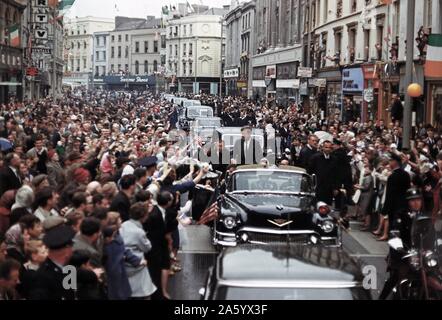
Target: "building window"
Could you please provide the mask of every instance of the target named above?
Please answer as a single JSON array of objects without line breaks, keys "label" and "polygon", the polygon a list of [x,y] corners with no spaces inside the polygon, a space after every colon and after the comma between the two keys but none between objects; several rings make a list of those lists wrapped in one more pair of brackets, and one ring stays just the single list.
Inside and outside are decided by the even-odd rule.
[{"label": "building window", "polygon": [[79,72],[80,72],[80,59],[77,59],[77,66],[76,71]]},{"label": "building window", "polygon": [[103,53],[102,56],[103,56],[103,60],[106,60],[106,51],[101,52]]},{"label": "building window", "polygon": [[154,53],[158,53],[158,42],[156,39],[154,42]]},{"label": "building window", "polygon": [[115,56],[115,47],[112,46],[111,49],[111,58],[114,58]]},{"label": "building window", "polygon": [[139,41],[135,42],[135,53],[139,53],[139,42],[137,42]]},{"label": "building window", "polygon": [[173,53],[173,49],[172,45],[169,45],[169,54],[171,57]]},{"label": "building window", "polygon": [[175,56],[178,56],[179,54],[178,49],[178,45],[175,45]]},{"label": "building window", "polygon": [[189,45],[189,56],[192,56],[193,54],[193,45],[191,42]]},{"label": "building window", "polygon": [[114,42],[115,41],[115,37],[113,34],[111,37],[111,42]]},{"label": "building window", "polygon": [[111,64],[111,70],[110,70],[113,74],[115,72],[114,68],[114,64]]},{"label": "building window", "polygon": [[107,39],[105,35],[103,38],[103,46],[106,46]]},{"label": "building window", "polygon": [[125,41],[128,42],[129,40],[129,36],[127,33],[125,36]]},{"label": "building window", "polygon": [[101,37],[97,36],[96,41],[96,45],[99,46],[100,44],[100,38]]},{"label": "building window", "polygon": [[120,35],[118,35],[118,42],[121,42],[122,40],[122,36]]},{"label": "building window", "polygon": [[352,0],[350,1],[351,5],[351,13],[353,13],[357,11],[357,0]]},{"label": "building window", "polygon": [[186,48],[187,50],[187,45],[185,44],[183,44],[183,56],[186,56],[186,50],[187,52]]},{"label": "building window", "polygon": [[432,1],[434,0],[424,0],[424,21],[423,23],[425,28],[431,28],[432,26]]},{"label": "building window", "polygon": [[191,36],[193,33],[193,26],[191,23],[189,26],[189,32]]},{"label": "building window", "polygon": [[77,48],[80,49],[81,45],[79,41],[77,43]]},{"label": "building window", "polygon": [[88,42],[84,41],[84,49],[88,48],[87,47],[87,43]]},{"label": "building window", "polygon": [[185,37],[187,34],[187,25],[184,25],[183,28],[183,32]]},{"label": "building window", "polygon": [[118,64],[118,73],[120,73],[122,71],[121,66],[121,64]]},{"label": "building window", "polygon": [[189,62],[189,75],[192,75],[193,73],[193,63],[191,62]]},{"label": "building window", "polygon": [[96,51],[96,56],[95,60],[100,60],[99,55],[99,51]]},{"label": "building window", "polygon": [[127,64],[125,64],[125,72],[129,72],[129,65]]},{"label": "building window", "polygon": [[153,66],[154,72],[157,72],[158,70],[158,65],[157,60],[154,60]]},{"label": "building window", "polygon": [[135,61],[135,74],[138,75],[139,75],[139,62],[137,61]]},{"label": "building window", "polygon": [[368,29],[364,31],[364,61],[368,61],[370,57],[370,34],[371,34],[369,29]]},{"label": "building window", "polygon": [[183,75],[186,75],[186,62],[183,62]]},{"label": "building window", "polygon": [[118,58],[121,58],[121,52],[122,54],[121,46],[118,46]]},{"label": "building window", "polygon": [[95,68],[95,77],[98,77],[99,75],[99,68],[97,65]]},{"label": "building window", "polygon": [[148,41],[144,41],[144,53],[148,53]]},{"label": "building window", "polygon": [[74,59],[71,59],[71,71],[72,71],[76,70],[74,68]]},{"label": "building window", "polygon": [[148,62],[146,59],[144,62],[144,73],[147,74],[148,74]]},{"label": "building window", "polygon": [[85,57],[83,60],[83,69],[87,69],[87,60]]},{"label": "building window", "polygon": [[161,37],[161,48],[165,49],[166,47],[166,37],[167,36],[163,35]]},{"label": "building window", "polygon": [[75,46],[74,42],[71,42],[71,49],[74,49]]},{"label": "building window", "polygon": [[125,58],[128,58],[129,52],[129,48],[127,45],[125,48]]},{"label": "building window", "polygon": [[106,66],[102,66],[102,71],[101,76],[105,76],[106,74]]}]

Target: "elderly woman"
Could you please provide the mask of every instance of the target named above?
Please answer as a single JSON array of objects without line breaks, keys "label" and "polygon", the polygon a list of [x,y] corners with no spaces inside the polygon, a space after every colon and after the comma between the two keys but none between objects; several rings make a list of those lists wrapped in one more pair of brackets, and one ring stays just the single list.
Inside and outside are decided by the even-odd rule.
[{"label": "elderly woman", "polygon": [[33,213],[32,207],[35,197],[34,190],[30,187],[26,185],[20,188],[17,192],[15,196],[15,202],[11,209],[10,221],[10,225],[13,225],[19,221],[21,217],[22,217]]},{"label": "elderly woman", "polygon": [[142,225],[148,217],[148,209],[144,204],[139,203],[132,206],[130,210],[130,220],[123,223],[120,230],[120,234],[127,249],[130,249],[133,254],[141,260],[141,263],[135,268],[132,263],[126,261],[126,270],[129,280],[131,291],[132,291],[131,298],[138,300],[148,300],[153,293],[157,290],[151,279],[144,256],[147,253],[151,250],[152,246],[146,235]]}]

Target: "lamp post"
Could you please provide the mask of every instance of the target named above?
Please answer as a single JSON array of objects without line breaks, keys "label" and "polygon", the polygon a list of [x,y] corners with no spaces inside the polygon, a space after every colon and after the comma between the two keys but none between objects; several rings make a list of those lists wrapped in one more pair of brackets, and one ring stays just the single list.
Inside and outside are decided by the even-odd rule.
[{"label": "lamp post", "polygon": [[220,21],[221,29],[221,34],[220,53],[220,75],[219,86],[220,84],[219,93],[221,99],[222,97],[223,93],[222,90],[223,66],[223,46],[224,28],[224,17],[221,17]]},{"label": "lamp post", "polygon": [[[407,86],[412,83],[413,76],[413,72],[414,44],[414,31],[415,25],[414,21],[415,15],[415,0],[407,0],[407,32],[406,55],[406,66],[405,85]],[[407,150],[411,149],[411,142],[412,120],[412,97],[408,92],[405,96],[404,118],[403,121],[403,148]]]}]

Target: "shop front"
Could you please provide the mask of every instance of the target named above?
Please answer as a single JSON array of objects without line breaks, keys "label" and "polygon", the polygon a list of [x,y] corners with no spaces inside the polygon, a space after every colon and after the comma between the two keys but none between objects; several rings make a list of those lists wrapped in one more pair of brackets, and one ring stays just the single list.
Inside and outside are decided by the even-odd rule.
[{"label": "shop front", "polygon": [[391,63],[379,63],[378,67],[380,79],[379,85],[378,104],[378,109],[377,120],[383,120],[386,122],[390,122],[391,117],[389,111],[389,107],[391,104],[392,98],[396,95],[400,95],[400,75],[401,75],[399,63],[389,62]]},{"label": "shop front", "polygon": [[427,81],[426,108],[427,112],[426,117],[426,122],[433,125],[437,130],[442,131],[442,74],[441,78],[437,80],[433,78],[433,79]]},{"label": "shop front", "polygon": [[282,104],[286,104],[290,99],[298,100],[298,95],[299,91],[300,81],[297,77],[297,63],[295,62],[280,64],[276,66],[277,71],[276,80],[276,95],[278,99]]},{"label": "shop front", "polygon": [[253,99],[257,100],[262,99],[266,97],[266,84],[265,80],[266,72],[266,68],[265,66],[261,66],[259,67],[255,67],[253,70],[253,78],[252,82],[253,92]]},{"label": "shop front", "polygon": [[104,76],[104,83],[109,90],[137,90],[141,91],[148,90],[155,90],[156,85],[156,81],[155,76]]},{"label": "shop front", "polygon": [[[325,90],[320,90],[319,102],[319,106],[321,110],[325,109],[327,117],[331,117],[332,118],[336,115],[340,115],[342,110],[342,74],[340,69],[333,67],[326,70],[324,69],[316,74],[318,78],[325,79],[326,85]],[[325,93],[325,99],[323,96]]]},{"label": "shop front", "polygon": [[238,91],[238,85],[239,69],[237,68],[231,68],[224,71],[224,78],[226,83],[227,89],[227,90],[226,94],[232,96],[236,96],[239,94]]},{"label": "shop front", "polygon": [[343,69],[342,76],[342,89],[343,97],[342,113],[344,121],[363,121],[363,103],[364,81],[364,77],[362,68],[357,67],[355,68],[349,68]]}]

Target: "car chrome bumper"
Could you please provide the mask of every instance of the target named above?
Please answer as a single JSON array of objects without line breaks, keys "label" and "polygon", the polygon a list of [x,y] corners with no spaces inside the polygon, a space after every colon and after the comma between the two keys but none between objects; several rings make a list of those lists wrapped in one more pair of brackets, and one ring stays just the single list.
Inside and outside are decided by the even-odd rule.
[{"label": "car chrome bumper", "polygon": [[[236,233],[230,232],[222,232],[215,230],[214,238],[213,241],[214,245],[217,245],[225,247],[235,247],[239,244],[245,242],[253,244],[266,244],[274,242],[282,242],[289,241],[291,242],[321,244],[328,246],[333,246],[340,247],[341,245],[337,237],[323,237],[315,231],[311,230],[280,230],[264,228],[248,227],[240,228]],[[313,236],[317,240],[315,241],[311,240]],[[290,237],[285,240],[284,236]]]}]

